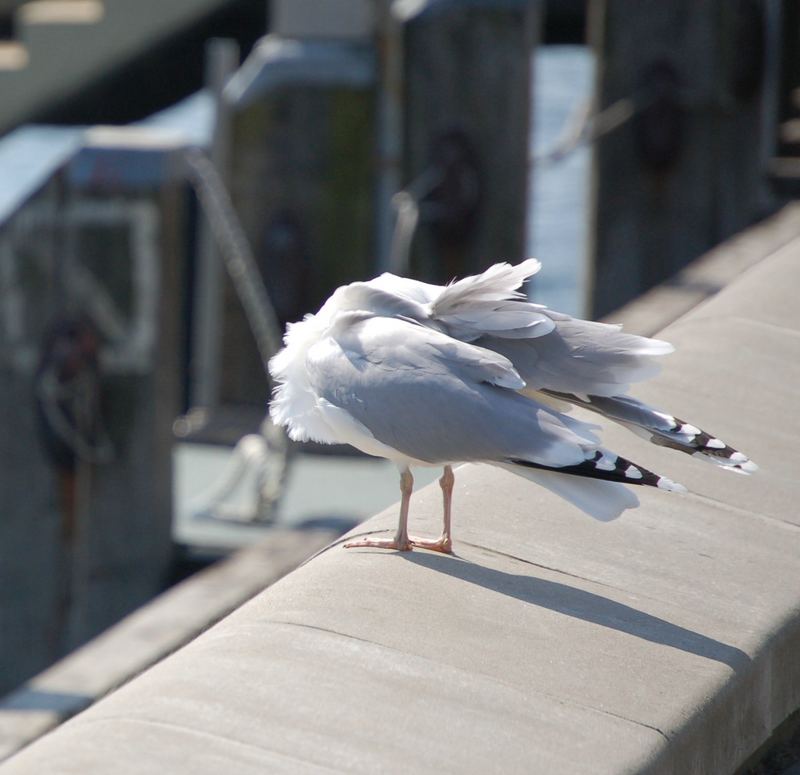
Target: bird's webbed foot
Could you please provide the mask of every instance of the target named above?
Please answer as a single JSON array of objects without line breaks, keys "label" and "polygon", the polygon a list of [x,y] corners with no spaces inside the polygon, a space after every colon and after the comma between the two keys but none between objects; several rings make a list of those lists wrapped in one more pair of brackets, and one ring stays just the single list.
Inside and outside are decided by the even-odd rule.
[{"label": "bird's webbed foot", "polygon": [[409,542],[413,547],[420,548],[447,554],[452,554],[453,550],[452,538],[444,535],[437,539],[425,539],[413,536],[409,536]]},{"label": "bird's webbed foot", "polygon": [[399,551],[410,551],[412,548],[412,542],[407,535],[405,538],[395,536],[392,538],[377,538],[367,537],[348,542],[344,544],[344,548],[363,548],[361,547],[387,549]]}]

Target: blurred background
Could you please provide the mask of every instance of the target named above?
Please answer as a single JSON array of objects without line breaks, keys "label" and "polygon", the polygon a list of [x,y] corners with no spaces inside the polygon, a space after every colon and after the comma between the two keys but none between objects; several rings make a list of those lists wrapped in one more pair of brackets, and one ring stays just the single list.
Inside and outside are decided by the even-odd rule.
[{"label": "blurred background", "polygon": [[534,300],[580,316],[604,317],[675,273],[718,243],[777,210],[798,191],[800,169],[800,9],[786,0],[295,0],[0,0],[0,572],[0,693],[8,692],[181,579],[280,530],[327,530],[333,536],[397,500],[397,474],[390,464],[340,449],[291,444],[265,420],[270,387],[263,363],[278,347],[284,324],[315,310],[336,286],[390,270],[436,283],[535,254],[545,266],[529,288]]}]

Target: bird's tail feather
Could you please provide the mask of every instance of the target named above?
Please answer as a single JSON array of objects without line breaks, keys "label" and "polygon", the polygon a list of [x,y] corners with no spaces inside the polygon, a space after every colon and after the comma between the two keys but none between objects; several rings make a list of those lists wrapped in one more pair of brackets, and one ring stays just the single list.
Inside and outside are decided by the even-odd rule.
[{"label": "bird's tail feather", "polygon": [[609,397],[590,395],[584,397],[547,391],[554,396],[598,413],[626,427],[636,434],[657,445],[681,451],[717,465],[727,470],[745,474],[755,473],[759,467],[743,453],[730,446],[715,436],[693,425],[626,395]]},{"label": "bird's tail feather", "polygon": [[552,470],[526,467],[522,465],[511,463],[495,463],[495,465],[531,481],[549,490],[558,496],[563,498],[588,515],[600,521],[610,521],[617,518],[627,509],[634,508],[640,504],[637,496],[623,485],[617,482],[574,476],[567,476]]}]

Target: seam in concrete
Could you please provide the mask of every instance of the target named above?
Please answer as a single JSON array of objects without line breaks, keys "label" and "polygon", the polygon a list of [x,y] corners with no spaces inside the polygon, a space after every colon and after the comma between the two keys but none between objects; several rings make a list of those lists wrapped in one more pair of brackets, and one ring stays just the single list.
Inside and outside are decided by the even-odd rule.
[{"label": "seam in concrete", "polygon": [[709,495],[693,492],[689,492],[688,496],[699,499],[701,501],[710,503],[717,507],[722,511],[745,516],[759,520],[763,520],[781,527],[794,531],[800,530],[800,525],[773,515],[765,514],[722,501]]},{"label": "seam in concrete", "polygon": [[288,756],[275,750],[206,730],[201,730],[182,724],[166,721],[160,719],[138,718],[120,714],[121,715],[111,715],[101,718],[76,719],[76,724],[86,727],[106,724],[110,722],[144,726],[167,729],[187,733],[188,736],[218,740],[241,748],[255,751],[286,760],[286,762],[307,764],[328,772],[341,772],[309,759],[298,756]]},{"label": "seam in concrete", "polygon": [[[608,583],[593,577],[574,574],[560,569],[524,559],[483,545],[474,544],[460,539],[459,543],[469,546],[528,565],[571,578],[604,588],[625,596],[629,596],[629,590],[624,587]],[[662,605],[672,602],[665,597],[660,597],[637,592],[635,598],[637,603],[642,601]]]},{"label": "seam in concrete", "polygon": [[[256,625],[239,626],[236,632],[223,634],[220,638],[235,638],[242,630],[259,631],[266,625],[275,625],[314,631],[373,647],[405,657],[410,656],[408,652],[391,645],[319,625],[302,622],[294,622],[283,619],[263,619]],[[557,696],[540,689],[534,689],[528,691],[564,707],[575,708],[619,719],[632,725],[657,732],[668,743],[671,738],[666,732],[644,721],[638,721],[600,707]],[[475,674],[448,662],[443,662],[420,653],[412,653],[415,659],[445,668],[469,677]],[[478,672],[481,678],[488,682],[519,693],[519,688],[515,685],[483,672]]]},{"label": "seam in concrete", "polygon": [[[566,707],[572,707],[598,713],[619,719],[635,726],[646,728],[658,733],[665,741],[669,742],[670,738],[666,733],[657,727],[644,722],[635,720],[599,707],[562,698],[541,690],[535,689],[534,694]],[[264,623],[283,625],[321,632],[326,634],[351,640],[408,657],[408,652],[383,643],[317,625],[276,619],[268,619]],[[457,666],[437,660],[425,655],[414,653],[414,657],[422,661],[441,666],[466,675],[472,675]],[[480,672],[481,677],[491,683],[519,692],[518,686],[501,680],[484,672]]]},{"label": "seam in concrete", "polygon": [[743,316],[737,316],[729,315],[727,316],[712,316],[700,319],[713,320],[732,320],[744,322],[754,327],[782,333],[794,337],[800,337],[800,329],[791,328],[773,323]]},{"label": "seam in concrete", "polygon": [[720,315],[705,315],[698,317],[686,318],[682,317],[678,319],[669,326],[670,330],[679,330],[686,327],[687,325],[713,321],[720,322],[733,321],[746,324],[755,328],[760,328],[785,334],[793,337],[800,336],[800,330],[744,316],[718,314]]}]

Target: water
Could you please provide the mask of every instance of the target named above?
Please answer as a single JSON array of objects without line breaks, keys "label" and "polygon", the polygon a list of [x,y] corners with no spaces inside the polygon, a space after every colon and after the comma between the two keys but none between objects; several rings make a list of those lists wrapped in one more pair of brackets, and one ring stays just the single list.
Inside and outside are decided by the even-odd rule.
[{"label": "water", "polygon": [[[397,502],[400,498],[398,469],[387,460],[369,457],[298,454],[292,460],[283,492],[274,516],[274,524],[282,526],[293,526],[313,520],[336,518],[354,523],[362,521]],[[270,524],[214,520],[196,516],[208,502],[215,484],[225,477],[232,458],[231,449],[223,446],[190,444],[177,444],[173,449],[174,499],[174,535],[177,542],[193,546],[229,550],[253,542],[270,531]],[[255,488],[238,487],[225,504],[232,510],[252,511],[255,499]],[[414,471],[415,487],[420,488],[432,482],[442,474],[438,468],[421,468]]]},{"label": "water", "polygon": [[[586,313],[586,303],[588,220],[588,190],[591,156],[589,147],[582,147],[555,164],[538,164],[533,168],[529,222],[528,253],[542,260],[543,268],[532,284],[532,296],[534,300],[566,313],[583,317]],[[593,56],[586,46],[565,45],[541,47],[537,52],[534,69],[534,124],[531,143],[535,153],[543,153],[552,147],[577,106],[581,105],[592,93],[594,70]]]}]

